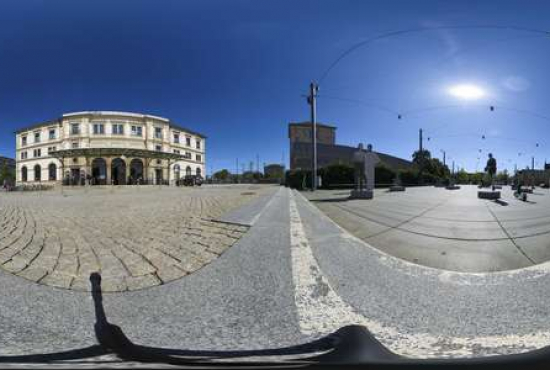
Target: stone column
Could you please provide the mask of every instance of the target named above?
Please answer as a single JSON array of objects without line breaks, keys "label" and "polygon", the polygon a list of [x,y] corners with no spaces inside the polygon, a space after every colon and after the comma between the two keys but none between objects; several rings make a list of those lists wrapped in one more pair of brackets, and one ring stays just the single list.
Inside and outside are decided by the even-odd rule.
[{"label": "stone column", "polygon": [[130,164],[132,160],[132,158],[126,158],[126,176],[125,183],[128,184],[128,180],[130,176],[130,172],[131,168],[130,169]]},{"label": "stone column", "polygon": [[107,185],[111,185],[111,181],[112,159],[111,157],[107,157],[106,159],[105,157],[106,165],[106,181]]}]

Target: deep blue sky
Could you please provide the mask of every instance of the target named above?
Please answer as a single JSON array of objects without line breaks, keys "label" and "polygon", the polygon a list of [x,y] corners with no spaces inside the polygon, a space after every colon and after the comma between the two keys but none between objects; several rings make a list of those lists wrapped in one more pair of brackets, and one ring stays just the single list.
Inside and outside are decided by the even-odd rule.
[{"label": "deep blue sky", "polygon": [[[208,135],[208,170],[226,167],[233,171],[236,156],[241,162],[255,160],[258,153],[262,162],[288,161],[287,122],[308,119],[308,106],[302,96],[312,79],[318,79],[337,57],[356,43],[385,32],[407,28],[489,24],[550,30],[550,3],[546,1],[387,1],[216,0],[146,1],[50,1],[2,0],[0,7],[0,155],[14,156],[14,128],[57,117],[62,113],[83,110],[121,110],[160,115]],[[417,146],[418,127],[424,128],[430,140],[424,145],[438,157],[442,148],[461,166],[474,171],[481,148],[482,169],[487,150],[494,152],[502,167],[526,166],[534,154],[540,166],[550,155],[550,119],[534,115],[550,116],[549,83],[550,37],[519,31],[464,29],[441,29],[375,41],[351,54],[333,69],[321,85],[318,120],[338,125],[337,140],[342,144],[372,143],[376,150],[408,158]],[[461,103],[445,91],[451,86],[460,83],[475,84],[485,89],[489,96],[459,108],[429,110],[424,108]],[[357,99],[404,113],[401,121],[393,114],[364,105],[328,98],[328,96]],[[498,107],[492,113],[488,106]]]}]

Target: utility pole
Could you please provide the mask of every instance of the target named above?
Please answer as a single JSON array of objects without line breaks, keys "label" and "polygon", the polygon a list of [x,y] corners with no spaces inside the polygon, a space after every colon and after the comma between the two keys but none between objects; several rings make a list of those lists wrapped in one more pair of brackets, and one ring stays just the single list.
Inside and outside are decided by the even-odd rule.
[{"label": "utility pole", "polygon": [[423,131],[420,127],[419,132],[419,151],[420,161],[419,166],[420,164],[419,174],[420,180],[419,178],[420,185],[423,185],[423,170],[424,162],[423,143]]},{"label": "utility pole", "polygon": [[239,161],[237,157],[236,159],[236,181],[238,184],[239,180],[238,182],[239,176]]},{"label": "utility pole", "polygon": [[454,176],[455,163],[453,159],[452,164],[452,175]]},{"label": "utility pole", "polygon": [[260,173],[259,160],[259,154],[257,154],[256,157],[257,171],[255,172]]},{"label": "utility pole", "polygon": [[315,82],[311,82],[310,87],[310,93],[308,97],[308,103],[311,109],[312,138],[312,191],[315,191],[317,187],[317,134],[316,111],[316,100],[318,89],[318,87]]},{"label": "utility pole", "polygon": [[531,165],[532,169],[533,170],[534,170],[535,164],[534,165],[535,161],[534,156],[532,156],[532,167]]}]

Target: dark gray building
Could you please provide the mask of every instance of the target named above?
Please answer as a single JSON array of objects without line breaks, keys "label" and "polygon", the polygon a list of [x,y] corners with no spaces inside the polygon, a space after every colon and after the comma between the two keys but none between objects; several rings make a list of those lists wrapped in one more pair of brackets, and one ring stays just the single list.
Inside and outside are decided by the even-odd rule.
[{"label": "dark gray building", "polygon": [[[323,124],[318,124],[317,133],[317,159],[318,169],[333,164],[344,164],[351,165],[353,154],[357,149],[356,147],[345,146],[336,144],[336,127]],[[312,136],[311,123],[306,122],[300,123],[289,123],[290,153],[290,170],[310,170],[312,163]],[[413,162],[403,159],[383,153],[377,152],[382,164],[391,169],[397,170],[412,168]]]}]

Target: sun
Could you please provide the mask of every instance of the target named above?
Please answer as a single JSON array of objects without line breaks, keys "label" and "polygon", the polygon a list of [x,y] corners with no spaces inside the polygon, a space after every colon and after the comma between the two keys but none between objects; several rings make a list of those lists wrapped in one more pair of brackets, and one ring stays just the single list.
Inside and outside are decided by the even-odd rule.
[{"label": "sun", "polygon": [[452,86],[448,89],[448,93],[453,96],[460,99],[467,100],[475,100],[485,97],[486,93],[483,89],[478,86],[471,84],[461,84]]}]

